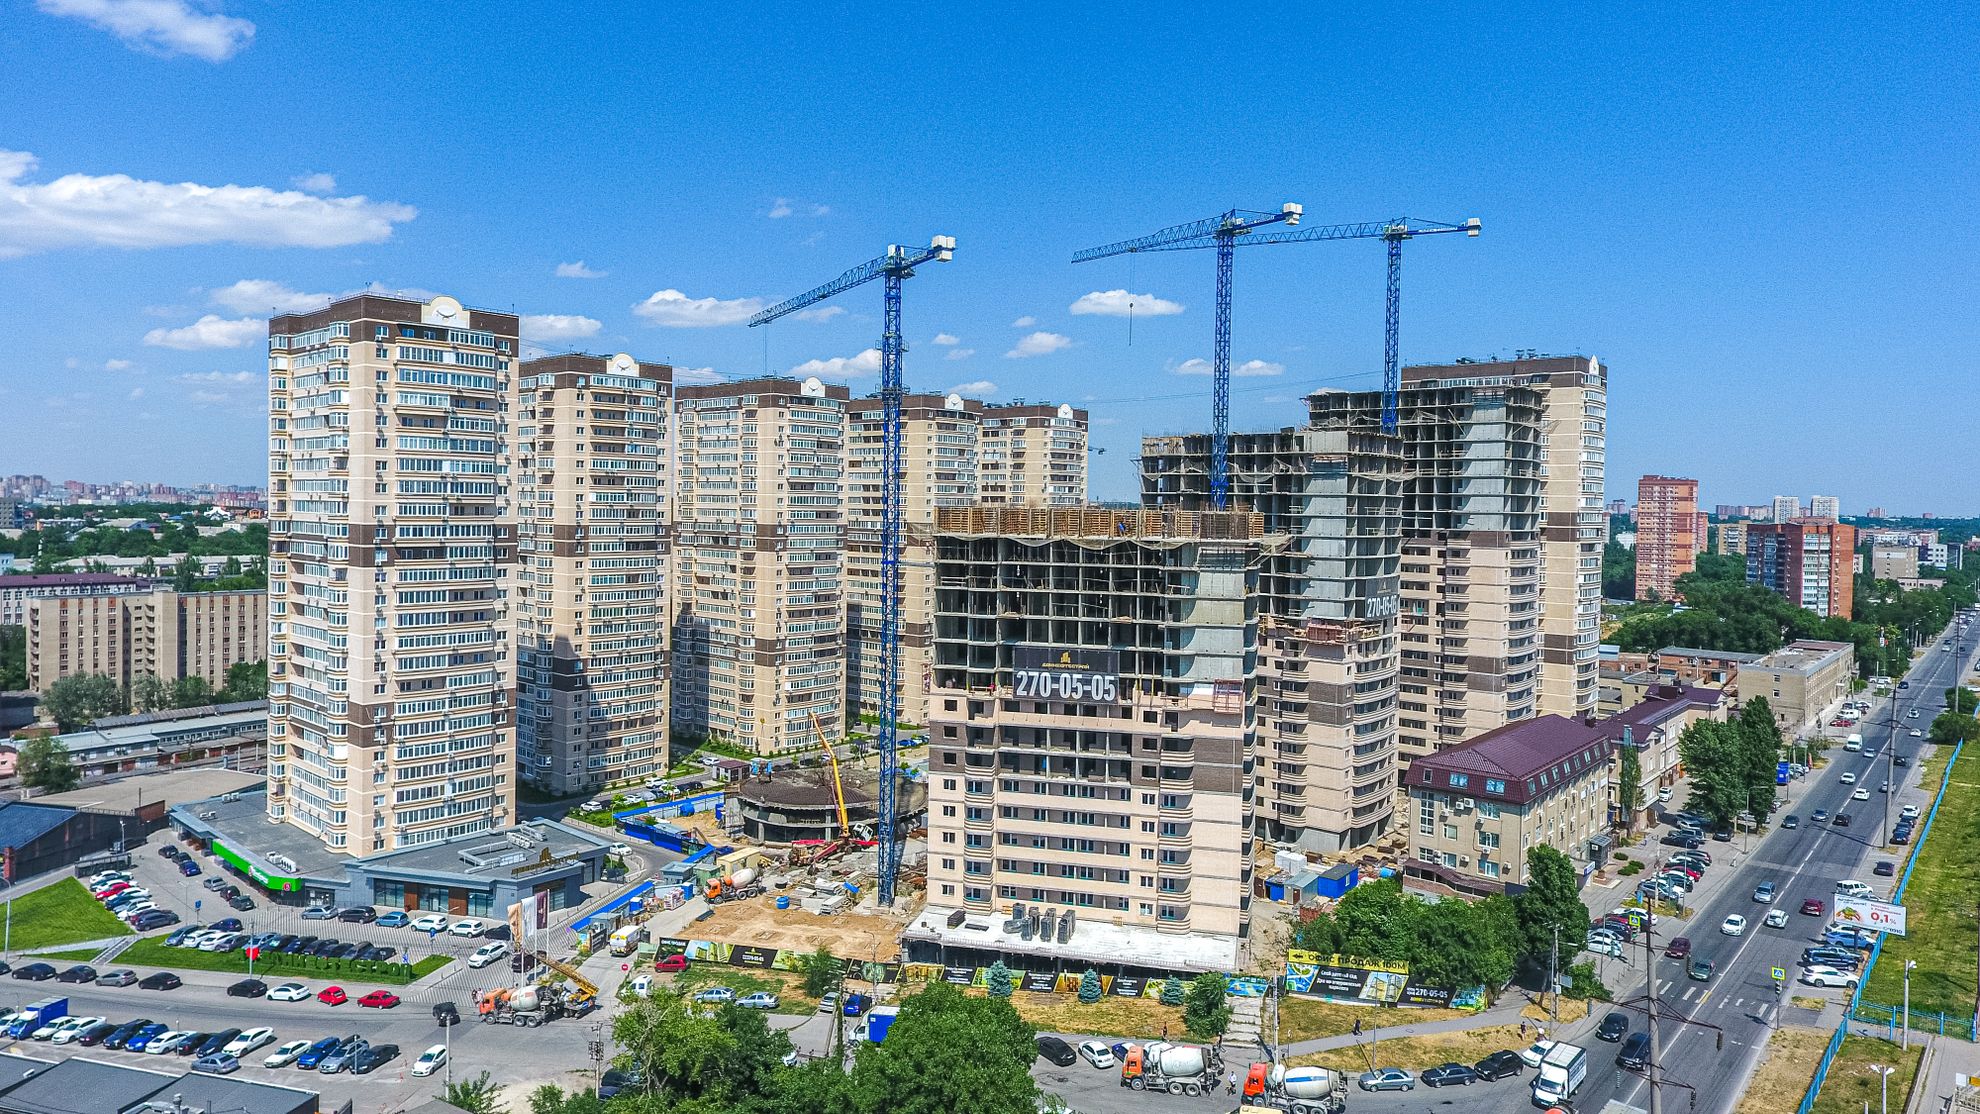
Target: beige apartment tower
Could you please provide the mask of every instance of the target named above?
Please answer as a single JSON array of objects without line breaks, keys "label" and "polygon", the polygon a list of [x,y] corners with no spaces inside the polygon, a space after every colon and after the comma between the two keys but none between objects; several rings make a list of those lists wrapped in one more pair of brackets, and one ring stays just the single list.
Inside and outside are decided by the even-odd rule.
[{"label": "beige apartment tower", "polygon": [[[1258,650],[1258,580],[1268,547],[1261,516],[1245,512],[980,507],[937,510],[934,690],[930,697],[928,908],[910,932],[946,946],[969,946],[968,917],[1008,918],[1016,906],[1074,916],[1078,927],[1039,955],[1187,970],[1239,970],[1250,925],[1255,697],[1252,670]],[[980,946],[1016,953],[1039,952],[1028,933],[1007,938],[973,933]]]},{"label": "beige apartment tower", "polygon": [[1693,570],[1702,539],[1699,535],[1696,480],[1654,475],[1641,476],[1638,485],[1635,596],[1639,600],[1657,599],[1669,601],[1675,598],[1675,581]]},{"label": "beige apartment tower", "polygon": [[170,684],[185,677],[200,676],[216,690],[223,686],[228,668],[236,664],[263,660],[267,657],[268,593],[259,590],[182,593],[163,587],[132,594],[38,598],[26,601],[27,674],[30,687],[43,692],[58,679],[82,673],[106,674],[125,687],[147,674]]},{"label": "beige apartment tower", "polygon": [[1087,502],[1089,414],[1066,404],[1013,402],[1009,404],[985,405],[980,412],[978,493],[982,502],[989,504],[1043,506],[1082,506]]},{"label": "beige apartment tower", "polygon": [[[908,394],[901,401],[903,549],[900,567],[901,613],[898,721],[909,724],[925,724],[933,621],[932,525],[937,508],[971,505],[977,501],[977,452],[983,403],[956,395]],[[883,403],[877,396],[849,402],[846,499],[847,700],[858,715],[875,716],[880,710],[882,684],[881,627],[883,474]]]},{"label": "beige apartment tower", "polygon": [[331,851],[358,854],[412,847],[507,826],[515,817],[513,694],[508,599],[516,553],[507,479],[517,316],[467,308],[446,295],[423,301],[362,294],[314,312],[270,319],[269,815],[314,833]]},{"label": "beige apartment tower", "polygon": [[673,410],[671,366],[617,356],[561,355],[522,363],[517,380],[515,466],[513,470],[518,555],[515,596],[517,676],[517,759],[521,777],[557,797],[658,776],[668,767],[668,663],[670,540],[669,418]]},{"label": "beige apartment tower", "polygon": [[677,388],[673,666],[671,690],[672,731],[688,739],[719,739],[757,754],[770,755],[810,748],[843,737],[846,719],[845,480],[848,390],[821,381],[771,378]]}]

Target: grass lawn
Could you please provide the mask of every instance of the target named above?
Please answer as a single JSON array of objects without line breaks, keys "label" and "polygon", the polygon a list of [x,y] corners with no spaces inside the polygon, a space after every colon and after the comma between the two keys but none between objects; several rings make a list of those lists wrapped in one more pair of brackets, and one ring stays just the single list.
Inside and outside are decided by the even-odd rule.
[{"label": "grass lawn", "polygon": [[[1911,1002],[1913,1013],[1943,1013],[1962,1018],[1971,1017],[1976,1001],[1976,937],[1972,915],[1980,900],[1980,747],[1965,752],[1954,769],[1943,802],[1924,845],[1917,850],[1916,861],[1905,895],[1909,935],[1889,939],[1864,991],[1864,1000],[1892,1007],[1902,1002],[1904,961],[1917,961],[1911,980]],[[1945,760],[1938,756],[1923,765],[1927,785],[1934,785]]]},{"label": "grass lawn", "polygon": [[[1350,1005],[1289,996],[1280,1002],[1279,1033],[1283,1044],[1351,1033],[1358,1019],[1365,1030],[1444,1020],[1468,1015],[1468,1011],[1448,1009],[1405,1009]],[[1263,1016],[1266,1025],[1270,1024],[1269,1004]]]},{"label": "grass lawn", "polygon": [[132,930],[95,900],[77,879],[65,879],[10,901],[11,921],[8,944],[15,951],[52,947],[77,942],[132,934]]},{"label": "grass lawn", "polygon": [[1181,1019],[1181,1008],[1165,1006],[1156,998],[1125,998],[1108,995],[1091,1004],[1079,1002],[1076,994],[1042,994],[1021,992],[1014,993],[1010,1001],[1022,1019],[1043,1031],[1126,1038],[1137,1041],[1157,1040],[1165,1030],[1175,1039],[1187,1039]]},{"label": "grass lawn", "polygon": [[1416,1071],[1450,1062],[1471,1063],[1500,1050],[1524,1048],[1536,1038],[1530,1029],[1524,1037],[1517,1025],[1488,1025],[1478,1029],[1365,1042],[1350,1048],[1330,1050],[1291,1057],[1287,1063],[1300,1066],[1319,1066],[1356,1073],[1380,1067],[1399,1067]]},{"label": "grass lawn", "polygon": [[32,959],[44,961],[54,961],[59,960],[86,963],[91,961],[103,950],[98,948],[82,948],[39,952],[33,953]]},{"label": "grass lawn", "polygon": [[[409,968],[395,961],[360,965],[350,962],[265,954],[254,965],[255,977],[271,980],[294,978],[328,982],[345,981],[386,985],[403,985],[445,966],[451,957],[434,955],[415,961]],[[166,946],[161,936],[139,940],[116,957],[117,964],[184,970],[207,970],[247,975],[248,964],[243,952],[215,953]]]},{"label": "grass lawn", "polygon": [[[1900,1050],[1897,1044],[1880,1039],[1851,1035],[1846,1037],[1827,1075],[1821,1092],[1810,1114],[1859,1114],[1867,1100],[1871,1110],[1881,1109],[1882,1092],[1878,1074],[1870,1070],[1872,1065],[1894,1066],[1899,1069],[1889,1077],[1889,1110],[1907,1110],[1911,1088],[1924,1051],[1921,1044],[1915,1044],[1907,1051]],[[1812,1077],[1814,1060],[1819,1058],[1819,1048],[1805,1066],[1802,1092]]]},{"label": "grass lawn", "polygon": [[[692,963],[685,971],[674,977],[674,986],[688,993],[715,986],[729,986],[740,996],[758,992],[771,992],[778,995],[786,1012],[816,1007],[818,1000],[804,994],[804,976],[794,972],[737,968],[718,963]],[[864,991],[868,988],[862,983],[849,983],[849,991]],[[627,972],[626,979],[641,972]]]}]

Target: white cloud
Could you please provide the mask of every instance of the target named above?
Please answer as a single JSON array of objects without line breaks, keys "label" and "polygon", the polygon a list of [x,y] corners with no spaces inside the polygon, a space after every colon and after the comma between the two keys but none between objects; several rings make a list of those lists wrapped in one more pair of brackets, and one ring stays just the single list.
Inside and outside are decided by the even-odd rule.
[{"label": "white cloud", "polygon": [[579,315],[544,314],[540,315],[522,315],[520,322],[520,331],[522,339],[536,342],[568,340],[593,336],[601,330],[602,323],[595,319]]},{"label": "white cloud", "polygon": [[997,388],[994,382],[986,380],[979,380],[953,386],[948,393],[977,397],[984,397],[995,393]]},{"label": "white cloud", "polygon": [[801,210],[804,214],[814,218],[828,216],[831,210],[827,205],[797,202],[788,198],[779,197],[773,199],[771,207],[765,215],[770,219],[782,219],[792,216]]},{"label": "white cloud", "polygon": [[291,184],[303,191],[315,194],[328,194],[336,191],[336,178],[327,172],[311,172],[291,178]]},{"label": "white cloud", "polygon": [[193,402],[204,405],[213,405],[228,402],[232,396],[225,393],[205,390],[199,390],[191,393],[190,398]]},{"label": "white cloud", "polygon": [[672,288],[656,292],[643,302],[633,306],[633,313],[656,325],[667,327],[715,327],[742,324],[764,307],[762,298],[744,298],[724,300],[713,298],[692,299]]},{"label": "white cloud", "polygon": [[1005,354],[1006,358],[1025,358],[1046,355],[1068,347],[1073,343],[1070,338],[1060,334],[1040,331],[1028,334],[1017,342],[1016,346]]},{"label": "white cloud", "polygon": [[215,371],[200,373],[187,373],[176,376],[174,381],[185,384],[245,385],[256,382],[258,377],[254,373],[243,371],[230,373]]},{"label": "white cloud", "polygon": [[67,357],[64,362],[65,366],[70,369],[78,369],[81,365],[81,361],[75,357]]},{"label": "white cloud", "polygon": [[142,180],[121,174],[102,175],[70,174],[43,184],[23,181],[38,162],[32,154],[0,149],[0,259],[70,247],[154,248],[219,243],[264,247],[334,247],[387,240],[395,223],[414,219],[416,209],[392,202],[373,202],[362,196],[328,198],[258,186],[215,186]]},{"label": "white cloud", "polygon": [[109,32],[134,49],[167,56],[188,55],[212,62],[223,62],[248,45],[257,30],[252,22],[219,14],[194,10],[185,0],[38,0],[38,7],[47,14],[76,19]]},{"label": "white cloud", "polygon": [[974,355],[977,350],[970,348],[956,348],[947,352],[944,357],[946,360],[955,361],[966,359]]},{"label": "white cloud", "polygon": [[110,371],[120,371],[127,370],[134,366],[132,361],[121,359],[108,359],[104,365],[104,369]]},{"label": "white cloud", "polygon": [[333,294],[302,292],[291,289],[278,282],[260,279],[244,279],[211,293],[210,300],[215,304],[241,314],[298,313],[321,308],[334,299]]},{"label": "white cloud", "polygon": [[721,382],[724,378],[711,367],[685,368],[676,367],[673,372],[673,379],[676,384],[705,384]]},{"label": "white cloud", "polygon": [[1185,308],[1182,304],[1162,299],[1151,294],[1132,294],[1124,289],[1088,292],[1070,305],[1069,312],[1075,315],[1128,316],[1133,312],[1148,316],[1162,316],[1181,314]]},{"label": "white cloud", "polygon": [[144,387],[139,387],[131,390],[128,395],[128,399],[133,401],[143,398],[146,392]]},{"label": "white cloud", "polygon": [[809,360],[792,368],[790,374],[795,377],[816,376],[823,378],[845,378],[877,374],[880,368],[880,351],[876,348],[869,348],[854,356]]},{"label": "white cloud", "polygon": [[794,212],[788,199],[782,198],[773,199],[772,207],[766,215],[771,219],[782,219],[790,216]]},{"label": "white cloud", "polygon": [[959,339],[956,335],[945,333],[939,333],[933,338],[932,343],[944,346],[953,346],[960,343]]},{"label": "white cloud", "polygon": [[[1231,373],[1233,377],[1266,377],[1282,375],[1285,369],[1285,365],[1254,359],[1232,366]],[[1176,375],[1211,375],[1214,369],[1209,361],[1199,358],[1193,358],[1175,366],[1173,370]]]},{"label": "white cloud", "polygon": [[263,320],[252,317],[230,320],[209,313],[190,325],[174,329],[155,329],[144,334],[143,343],[152,346],[188,350],[243,347],[266,335],[266,325]]},{"label": "white cloud", "polygon": [[556,277],[567,278],[591,279],[605,277],[606,271],[590,269],[583,260],[574,262],[560,263],[555,270]]},{"label": "white cloud", "polygon": [[1016,328],[1028,328],[1033,326],[1037,323],[1035,317],[1030,315],[1026,315],[1018,318],[1011,323],[1011,327]]},{"label": "white cloud", "polygon": [[815,322],[823,322],[842,315],[846,312],[843,307],[834,305],[819,306],[804,310],[795,312],[792,316],[799,320]]}]

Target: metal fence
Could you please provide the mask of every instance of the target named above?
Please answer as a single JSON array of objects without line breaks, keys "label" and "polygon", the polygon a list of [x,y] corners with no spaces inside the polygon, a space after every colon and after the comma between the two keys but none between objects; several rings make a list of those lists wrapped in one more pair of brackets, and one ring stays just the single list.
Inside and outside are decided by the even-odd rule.
[{"label": "metal fence", "polygon": [[[1974,1040],[1973,1021],[1971,1015],[1956,1015],[1912,1009],[1909,1014],[1909,1029],[1914,1032],[1934,1033],[1940,1036],[1952,1036],[1968,1040]],[[1898,1028],[1905,1023],[1905,1015],[1901,1006],[1859,1000],[1850,1009],[1848,1015],[1849,1020],[1883,1026],[1887,1031],[1888,1040],[1898,1041]]]}]

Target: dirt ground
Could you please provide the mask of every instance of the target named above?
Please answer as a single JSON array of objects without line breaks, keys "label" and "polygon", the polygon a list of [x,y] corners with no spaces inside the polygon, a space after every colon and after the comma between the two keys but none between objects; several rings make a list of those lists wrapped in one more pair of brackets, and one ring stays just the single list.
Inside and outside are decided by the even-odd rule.
[{"label": "dirt ground", "polygon": [[1496,1051],[1523,1048],[1533,1038],[1521,1034],[1517,1026],[1484,1026],[1474,1030],[1381,1040],[1370,1040],[1352,1047],[1295,1056],[1286,1061],[1295,1066],[1321,1066],[1349,1072],[1372,1070],[1378,1060],[1382,1067],[1399,1066],[1415,1071],[1449,1062],[1471,1063]]},{"label": "dirt ground", "polygon": [[1765,1050],[1738,1108],[1738,1114],[1777,1114],[1797,1107],[1809,1085],[1813,1069],[1829,1039],[1829,1033],[1798,1027],[1783,1027],[1771,1033]]},{"label": "dirt ground", "polygon": [[709,917],[691,924],[685,934],[698,939],[808,952],[822,946],[841,958],[891,960],[898,958],[900,933],[908,920],[905,910],[894,917],[846,912],[829,916],[812,915],[799,909],[777,910],[772,897],[768,896],[714,906]]}]

